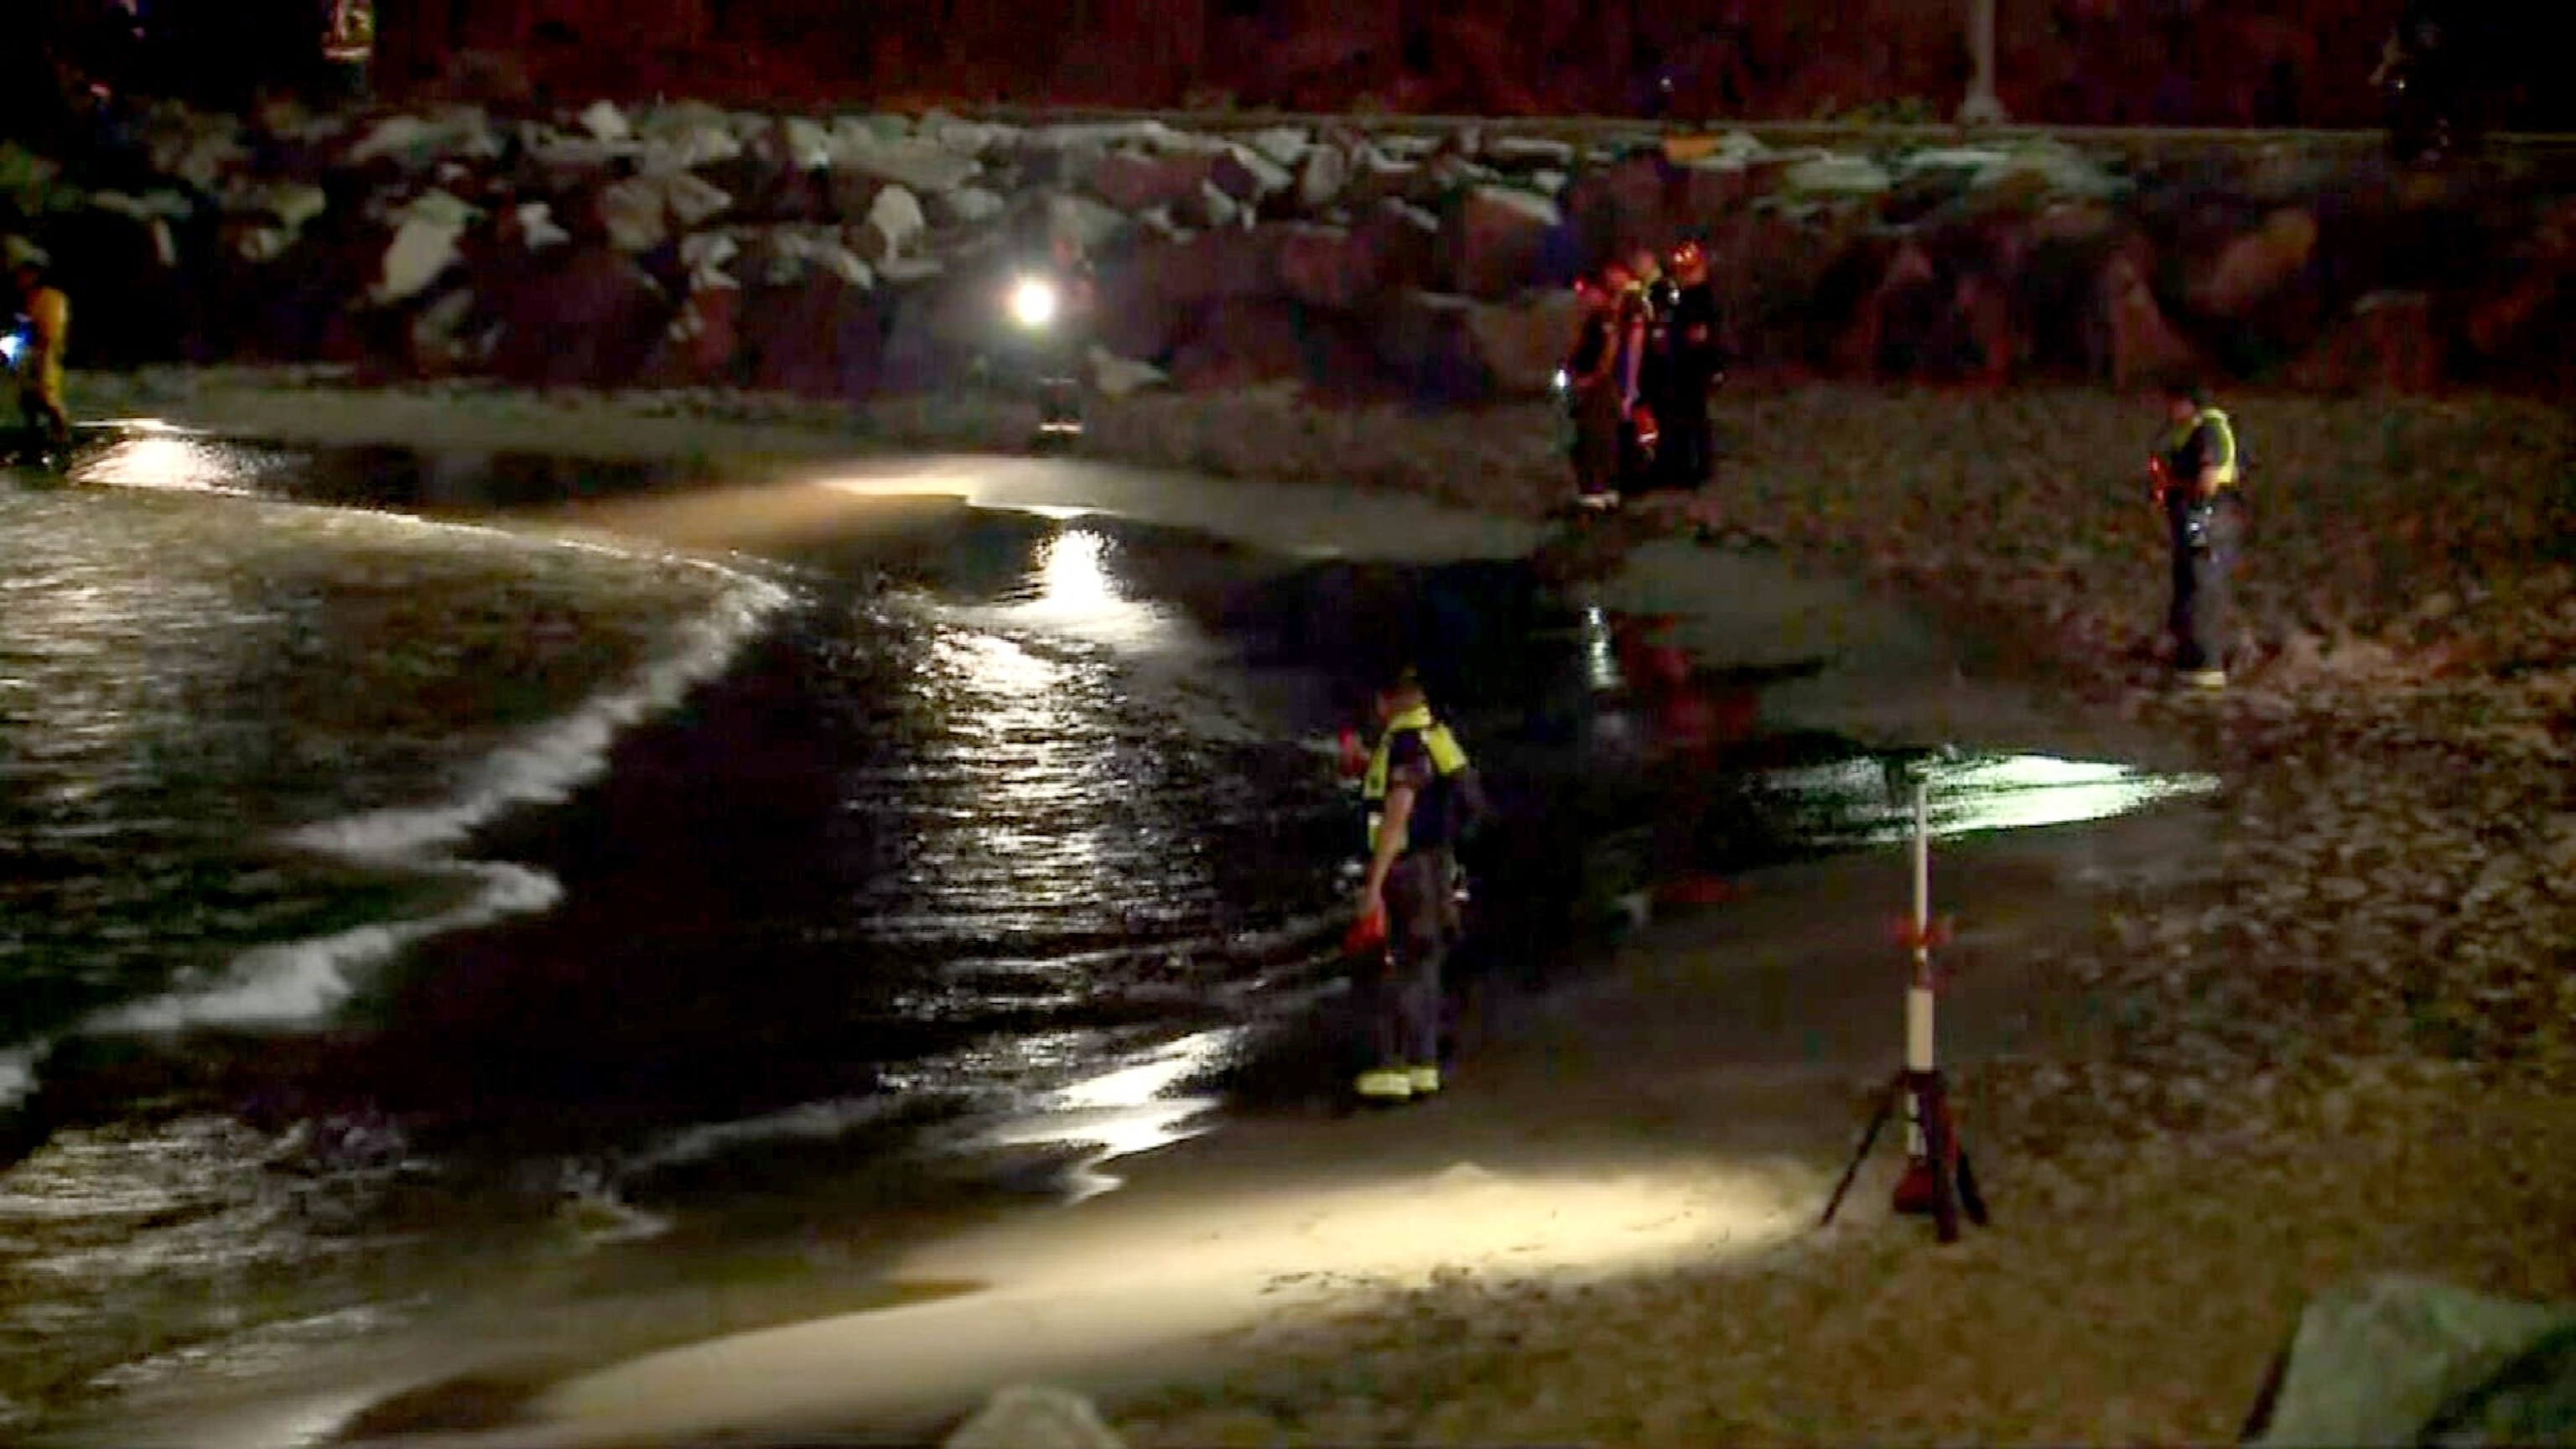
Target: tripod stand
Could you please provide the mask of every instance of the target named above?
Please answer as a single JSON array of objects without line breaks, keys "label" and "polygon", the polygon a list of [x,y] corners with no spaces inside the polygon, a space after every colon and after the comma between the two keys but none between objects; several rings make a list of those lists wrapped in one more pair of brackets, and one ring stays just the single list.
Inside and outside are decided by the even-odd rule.
[{"label": "tripod stand", "polygon": [[1931,1215],[1939,1243],[1957,1242],[1961,1212],[1977,1225],[1987,1225],[1988,1213],[1951,1111],[1945,1079],[1934,1065],[1932,944],[1941,932],[1930,917],[1928,781],[1919,766],[1905,772],[1912,785],[1914,910],[1907,939],[1912,964],[1908,991],[1905,1063],[1885,1090],[1854,1154],[1825,1209],[1819,1226],[1830,1225],[1884,1127],[1902,1101],[1907,1115],[1908,1165],[1895,1190],[1892,1209],[1901,1215]]}]

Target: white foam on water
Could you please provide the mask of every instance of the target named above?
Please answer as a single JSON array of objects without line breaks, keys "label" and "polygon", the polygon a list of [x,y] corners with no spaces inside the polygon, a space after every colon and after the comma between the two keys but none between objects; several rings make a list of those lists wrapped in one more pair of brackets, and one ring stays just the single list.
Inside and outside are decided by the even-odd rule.
[{"label": "white foam on water", "polygon": [[236,958],[227,973],[227,984],[200,992],[166,995],[92,1017],[84,1025],[89,1031],[169,1032],[193,1025],[285,1025],[321,1018],[349,994],[355,970],[387,960],[421,940],[551,908],[563,895],[559,882],[543,872],[507,864],[458,864],[452,872],[483,883],[465,906],[422,919],[364,925],[330,936],[255,948]]},{"label": "white foam on water", "polygon": [[[465,904],[427,918],[362,926],[328,936],[255,948],[234,960],[220,984],[177,992],[106,1012],[82,1024],[91,1031],[168,1031],[194,1025],[285,1024],[317,1020],[347,1000],[357,973],[429,938],[551,908],[562,896],[560,883],[541,871],[513,864],[460,860],[447,853],[467,843],[472,833],[514,808],[561,803],[604,771],[618,734],[679,704],[692,689],[720,675],[790,595],[775,584],[706,560],[678,560],[723,575],[728,589],[718,606],[690,622],[675,646],[628,681],[484,759],[473,784],[448,801],[422,807],[380,810],[311,825],[289,833],[285,843],[367,867],[455,877],[480,883]],[[559,546],[614,552],[599,545],[566,543]]]},{"label": "white foam on water", "polygon": [[750,1145],[788,1141],[831,1142],[876,1124],[901,1111],[916,1109],[922,1104],[913,1094],[889,1092],[879,1095],[810,1102],[773,1113],[725,1122],[703,1123],[683,1128],[623,1165],[628,1175],[699,1163]]},{"label": "white foam on water", "polygon": [[0,1109],[13,1107],[34,1089],[35,1082],[34,1065],[48,1045],[40,1041],[23,1044],[0,1050]]}]

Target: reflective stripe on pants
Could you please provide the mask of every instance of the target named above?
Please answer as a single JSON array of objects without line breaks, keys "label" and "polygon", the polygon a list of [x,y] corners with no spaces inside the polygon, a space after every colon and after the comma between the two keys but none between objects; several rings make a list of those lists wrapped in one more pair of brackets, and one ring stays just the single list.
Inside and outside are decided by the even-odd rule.
[{"label": "reflective stripe on pants", "polygon": [[2242,503],[2230,490],[2211,501],[2200,538],[2194,539],[2188,527],[2191,506],[2177,496],[2168,506],[2171,541],[2171,599],[2168,622],[2174,645],[2174,666],[2180,670],[2224,669],[2234,630],[2232,575],[2241,558],[2244,527]]},{"label": "reflective stripe on pants", "polygon": [[1391,960],[1385,978],[1374,983],[1370,1014],[1374,1028],[1375,1065],[1393,1068],[1438,1065],[1444,999],[1442,968],[1446,951],[1457,932],[1455,898],[1451,888],[1452,852],[1446,848],[1429,848],[1408,853],[1397,861],[1386,882],[1387,944]]}]

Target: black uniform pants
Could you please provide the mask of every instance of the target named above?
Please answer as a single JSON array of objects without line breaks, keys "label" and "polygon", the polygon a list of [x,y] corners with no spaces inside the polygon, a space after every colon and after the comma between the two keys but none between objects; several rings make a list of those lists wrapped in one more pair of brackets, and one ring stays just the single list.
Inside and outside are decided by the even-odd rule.
[{"label": "black uniform pants", "polygon": [[2184,499],[2179,490],[2166,501],[2171,547],[2171,601],[2167,623],[2174,643],[2174,666],[2180,670],[2223,669],[2234,632],[2232,578],[2241,558],[2246,519],[2241,501],[2231,489],[2206,502]]},{"label": "black uniform pants", "polygon": [[1398,858],[1384,886],[1389,959],[1380,978],[1371,985],[1370,1016],[1374,1030],[1375,1066],[1392,1069],[1438,1065],[1445,998],[1441,968],[1459,927],[1452,883],[1454,854],[1446,846],[1418,849]]},{"label": "black uniform pants", "polygon": [[20,408],[24,427],[38,443],[47,447],[60,448],[69,444],[71,431],[67,416],[59,405],[31,382],[20,387]]},{"label": "black uniform pants", "polygon": [[1623,430],[1616,395],[1608,384],[1594,383],[1581,390],[1573,401],[1573,432],[1572,460],[1577,490],[1587,497],[1619,489]]},{"label": "black uniform pants", "polygon": [[1703,379],[1685,379],[1658,409],[1663,433],[1658,472],[1662,486],[1693,491],[1708,482],[1713,468],[1713,426],[1708,403],[1708,382]]}]

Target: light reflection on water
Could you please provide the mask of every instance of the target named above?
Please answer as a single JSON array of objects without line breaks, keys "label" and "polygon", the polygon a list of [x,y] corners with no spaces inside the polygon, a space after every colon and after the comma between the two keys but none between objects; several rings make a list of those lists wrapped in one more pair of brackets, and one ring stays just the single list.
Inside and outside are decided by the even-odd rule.
[{"label": "light reflection on water", "polygon": [[1209,1130],[1208,1118],[1221,1104],[1213,1095],[1177,1093],[1176,1089],[1212,1078],[1245,1042],[1243,1028],[1227,1028],[1196,1033],[1168,1044],[1139,1061],[1075,1083],[1049,1095],[1032,1114],[993,1133],[988,1140],[1003,1147],[1060,1144],[1089,1148],[1089,1155],[1066,1179],[1069,1199],[1079,1201],[1121,1187],[1121,1179],[1100,1171],[1102,1164],[1186,1141]]},{"label": "light reflection on water", "polygon": [[104,450],[81,458],[69,473],[72,482],[97,486],[214,494],[242,497],[257,496],[256,480],[280,467],[287,460],[152,418],[133,418],[97,425],[115,438]]},{"label": "light reflection on water", "polygon": [[[1986,755],[1934,761],[1924,766],[1929,831],[1937,839],[2092,822],[2130,814],[2164,802],[2210,794],[2222,786],[2218,777],[2204,774],[2159,774],[2111,762],[2069,760],[2036,754]],[[1816,821],[1813,836],[1826,845],[1876,845],[1911,839],[1914,827],[1910,786],[1892,784],[1880,760],[1863,758],[1771,775],[1765,783],[1804,798]]]}]

